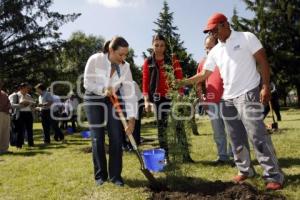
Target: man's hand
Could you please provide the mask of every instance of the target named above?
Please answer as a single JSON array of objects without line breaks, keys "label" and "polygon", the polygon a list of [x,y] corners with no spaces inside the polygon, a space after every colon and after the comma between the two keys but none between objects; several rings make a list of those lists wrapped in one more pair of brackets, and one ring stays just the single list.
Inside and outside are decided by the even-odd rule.
[{"label": "man's hand", "polygon": [[268,104],[268,103],[270,99],[271,95],[270,91],[269,86],[265,85],[264,84],[260,92],[260,102],[265,105]]},{"label": "man's hand", "polygon": [[175,80],[175,85],[179,88],[184,86],[187,85],[185,80]]},{"label": "man's hand", "polygon": [[131,135],[133,133],[135,126],[135,118],[130,118],[128,122],[128,125],[125,129],[125,131],[127,135]]}]

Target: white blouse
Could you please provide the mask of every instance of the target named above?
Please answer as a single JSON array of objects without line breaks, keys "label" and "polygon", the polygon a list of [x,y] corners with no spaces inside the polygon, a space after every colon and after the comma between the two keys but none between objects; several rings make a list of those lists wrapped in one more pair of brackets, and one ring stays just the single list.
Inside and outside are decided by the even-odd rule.
[{"label": "white blouse", "polygon": [[120,88],[120,92],[125,103],[127,118],[133,117],[137,118],[137,98],[135,94],[135,87],[132,78],[132,76],[129,64],[127,62],[119,65],[120,69],[120,78],[116,70],[110,78],[111,70],[112,70],[111,63],[108,58],[108,54],[100,53],[96,53],[89,58],[86,64],[84,74],[84,88],[88,91],[93,93],[97,95],[104,96],[105,88],[109,87],[113,87],[117,92]]}]

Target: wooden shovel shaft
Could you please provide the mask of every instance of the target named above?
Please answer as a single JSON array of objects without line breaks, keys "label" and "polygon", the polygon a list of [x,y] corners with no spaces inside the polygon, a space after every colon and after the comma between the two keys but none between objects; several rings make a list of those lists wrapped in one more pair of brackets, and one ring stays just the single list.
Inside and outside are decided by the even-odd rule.
[{"label": "wooden shovel shaft", "polygon": [[[115,109],[118,114],[122,124],[125,129],[128,127],[128,124],[124,115],[121,108],[120,104],[116,95],[112,95],[114,96],[110,96],[110,99]],[[133,148],[137,154],[139,160],[141,164],[142,169],[146,169],[145,168],[144,162],[138,150],[137,145],[134,138],[133,138],[132,134],[126,134]]]}]

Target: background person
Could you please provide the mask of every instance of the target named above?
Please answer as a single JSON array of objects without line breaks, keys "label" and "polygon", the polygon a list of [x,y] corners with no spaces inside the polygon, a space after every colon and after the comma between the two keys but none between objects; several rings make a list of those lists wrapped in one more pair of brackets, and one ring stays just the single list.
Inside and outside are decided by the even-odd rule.
[{"label": "background person", "polygon": [[[230,142],[227,142],[227,134],[225,128],[224,122],[220,111],[221,107],[220,108],[220,103],[223,92],[223,82],[218,68],[215,68],[212,74],[206,79],[205,86],[205,99],[203,99],[204,104],[208,103],[207,104],[207,111],[210,118],[211,124],[213,130],[213,134],[214,140],[216,144],[218,156],[217,160],[214,161],[215,166],[216,165],[229,163],[231,157],[233,157]],[[205,44],[204,44],[207,55],[213,47],[218,43],[217,39],[210,35],[205,38]],[[201,73],[203,69],[203,66],[205,62],[205,58],[200,61],[198,66],[197,73]],[[201,99],[203,92],[202,84],[198,84],[198,91]]]},{"label": "background person", "polygon": [[2,80],[0,78],[0,154],[7,153],[9,148],[10,130],[10,114],[9,112],[11,108],[10,102],[8,98],[8,96],[2,89],[3,85],[4,85]]}]

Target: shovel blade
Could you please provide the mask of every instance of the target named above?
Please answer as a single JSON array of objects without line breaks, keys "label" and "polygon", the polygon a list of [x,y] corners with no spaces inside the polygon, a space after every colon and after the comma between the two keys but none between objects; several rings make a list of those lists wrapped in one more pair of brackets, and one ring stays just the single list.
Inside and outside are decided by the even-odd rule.
[{"label": "shovel blade", "polygon": [[165,186],[165,185],[157,181],[151,172],[147,169],[141,169],[142,172],[148,180],[150,184],[150,188],[153,190],[160,191],[169,189]]},{"label": "shovel blade", "polygon": [[278,130],[278,123],[272,123],[271,126],[273,130]]}]

